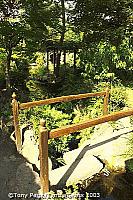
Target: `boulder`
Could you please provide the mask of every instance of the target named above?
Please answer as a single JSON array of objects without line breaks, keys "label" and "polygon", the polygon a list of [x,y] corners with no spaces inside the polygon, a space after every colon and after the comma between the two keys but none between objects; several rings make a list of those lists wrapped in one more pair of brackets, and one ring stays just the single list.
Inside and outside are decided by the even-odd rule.
[{"label": "boulder", "polygon": [[56,169],[51,171],[50,174],[50,185],[52,186],[56,185],[55,186],[60,189],[64,186],[66,185],[70,185],[76,183],[81,180],[85,180],[87,178],[91,177],[95,174],[99,172],[103,167],[103,165],[96,157],[92,156],[88,156],[86,157],[78,158],[72,163]]},{"label": "boulder", "polygon": [[[107,123],[103,123],[105,124],[95,126],[94,132],[90,139],[84,142],[81,147],[72,151],[66,152],[63,156],[63,158],[67,164],[70,163],[72,163],[80,153],[82,151],[84,151],[85,156],[90,155],[94,155],[98,156],[99,155],[99,151],[104,144],[104,140],[106,145],[106,141],[107,141],[111,138],[112,138],[113,133],[113,129],[111,125]],[[108,144],[107,145],[108,147]]]},{"label": "boulder", "polygon": [[[35,140],[33,131],[29,130],[27,130],[24,134],[24,140],[22,148],[22,155],[27,159],[29,163],[35,164],[38,169],[40,170],[39,152],[39,147]],[[49,171],[53,170],[52,169],[52,162],[49,157]]]},{"label": "boulder", "polygon": [[[94,132],[91,138],[87,141],[79,148],[69,152],[65,153],[63,157],[66,163],[69,164],[73,162],[74,162],[77,157],[81,156],[81,151],[83,155],[83,151],[84,153],[85,158],[86,157],[90,155],[93,155],[98,157],[104,161],[108,161],[105,163],[109,163],[110,167],[114,167],[118,168],[119,167],[124,169],[125,165],[125,161],[127,158],[126,154],[128,150],[128,144],[129,140],[133,134],[132,133],[133,127],[132,129],[131,124],[129,128],[123,128],[119,130],[113,130],[113,128],[109,123],[105,123],[103,124],[97,125],[94,130]],[[128,120],[126,116],[126,120],[125,118],[122,119],[129,122],[129,118]]]},{"label": "boulder", "polygon": [[39,152],[38,146],[35,141],[34,137],[34,133],[30,130],[26,130],[28,131],[25,131],[24,136],[24,140],[22,148],[22,155],[31,163],[36,164],[38,162]]}]

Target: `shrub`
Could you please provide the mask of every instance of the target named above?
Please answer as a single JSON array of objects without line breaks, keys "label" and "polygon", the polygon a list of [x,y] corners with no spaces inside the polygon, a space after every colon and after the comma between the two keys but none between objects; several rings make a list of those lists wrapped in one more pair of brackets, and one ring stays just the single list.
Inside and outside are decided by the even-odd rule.
[{"label": "shrub", "polygon": [[[96,99],[98,98],[93,98],[90,102],[90,104],[86,107],[79,109],[75,109],[74,112],[75,116],[73,120],[73,123],[77,123],[87,120],[97,117],[100,115],[102,115],[103,111],[103,100],[100,98]],[[93,133],[93,127],[89,127],[89,128],[81,130],[77,137],[77,139],[81,139],[80,140],[79,146],[85,141],[89,139],[90,139],[91,134]]]},{"label": "shrub", "polygon": [[119,110],[126,106],[127,96],[125,87],[121,85],[114,85],[116,86],[112,86],[111,90],[110,101],[110,110],[113,111]]},{"label": "shrub", "polygon": [[[71,115],[66,114],[61,111],[56,110],[54,107],[52,109],[51,106],[42,106],[40,107],[36,107],[32,109],[30,109],[26,111],[21,111],[20,116],[20,122],[22,123],[26,123],[27,119],[29,121],[35,131],[35,136],[37,141],[38,137],[39,120],[42,118],[46,120],[46,126],[49,131],[56,128],[61,127],[70,123],[71,123]],[[54,162],[54,168],[58,166],[59,165],[58,160],[62,157],[63,153],[69,150],[69,144],[71,141],[73,137],[73,135],[67,135],[69,136],[65,136],[55,139],[50,139],[49,142],[49,154],[51,158]],[[63,162],[62,159],[61,162]]]},{"label": "shrub", "polygon": [[94,87],[93,92],[100,91],[104,91],[107,86],[110,90],[109,103],[109,111],[116,111],[121,109],[127,105],[126,100],[127,102],[127,99],[126,88],[124,87],[119,79],[116,80],[116,77],[114,77],[114,80],[109,83],[110,82],[101,82],[95,86],[95,89]]}]

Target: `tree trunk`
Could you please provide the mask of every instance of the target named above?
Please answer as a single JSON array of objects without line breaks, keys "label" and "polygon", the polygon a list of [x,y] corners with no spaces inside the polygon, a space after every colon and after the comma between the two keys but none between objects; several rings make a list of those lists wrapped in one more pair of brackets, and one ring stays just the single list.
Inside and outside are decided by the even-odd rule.
[{"label": "tree trunk", "polygon": [[6,83],[6,89],[9,90],[10,90],[11,86],[10,79],[10,66],[12,53],[12,49],[9,49],[8,53],[7,51],[7,56],[6,69],[5,73]]},{"label": "tree trunk", "polygon": [[76,71],[76,56],[77,52],[75,48],[74,50],[74,74]]},{"label": "tree trunk", "polygon": [[66,50],[64,50],[64,67],[66,73]]},{"label": "tree trunk", "polygon": [[54,73],[55,75],[56,67],[56,51],[54,47],[53,59],[54,69]]},{"label": "tree trunk", "polygon": [[55,78],[58,79],[59,75],[59,69],[60,65],[61,51],[58,51],[58,48],[57,51],[56,61],[55,74]]},{"label": "tree trunk", "polygon": [[[62,15],[61,13],[62,17],[62,31],[60,41],[60,46],[62,46],[64,41],[65,31],[66,31],[65,20],[65,0],[61,0],[61,5]],[[59,50],[57,54],[57,61],[56,70],[56,74],[55,75],[57,79],[59,76],[59,69],[60,65],[61,57],[62,50]]]},{"label": "tree trunk", "polygon": [[62,34],[60,39],[60,43],[63,44],[64,40],[65,33],[66,29],[65,22],[65,4],[64,0],[61,0],[62,16]]}]

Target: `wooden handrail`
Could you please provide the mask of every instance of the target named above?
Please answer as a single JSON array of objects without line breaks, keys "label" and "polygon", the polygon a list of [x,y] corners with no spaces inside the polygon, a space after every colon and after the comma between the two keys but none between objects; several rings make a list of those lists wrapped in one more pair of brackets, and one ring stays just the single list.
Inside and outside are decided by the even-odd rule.
[{"label": "wooden handrail", "polygon": [[132,109],[125,111],[121,111],[106,115],[98,117],[99,118],[92,119],[76,124],[68,125],[60,128],[54,129],[49,132],[49,138],[55,138],[65,135],[67,135],[74,132],[96,125],[106,122],[111,121],[115,121],[121,118],[127,117],[128,116],[133,115],[133,109]]},{"label": "wooden handrail", "polygon": [[104,92],[89,93],[74,95],[64,96],[53,98],[43,100],[31,102],[23,103],[19,104],[19,109],[26,109],[36,106],[46,105],[60,102],[66,102],[74,100],[83,99],[90,97],[105,96],[106,96],[106,91],[102,91]]}]

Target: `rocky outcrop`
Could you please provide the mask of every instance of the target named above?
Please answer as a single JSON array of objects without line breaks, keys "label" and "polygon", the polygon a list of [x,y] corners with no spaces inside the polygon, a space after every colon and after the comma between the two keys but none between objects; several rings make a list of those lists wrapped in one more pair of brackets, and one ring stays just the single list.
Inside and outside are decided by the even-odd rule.
[{"label": "rocky outcrop", "polygon": [[92,156],[84,157],[81,156],[80,158],[77,157],[73,163],[70,163],[64,166],[51,171],[50,174],[50,185],[53,186],[55,185],[57,189],[58,188],[63,188],[63,186],[68,185],[72,185],[70,184],[76,183],[80,180],[84,180],[87,178],[91,177],[95,174],[99,172],[103,168],[103,164],[100,162],[99,161],[96,157]]},{"label": "rocky outcrop", "polygon": [[[96,126],[94,130],[94,132],[91,138],[87,141],[79,148],[70,152],[65,153],[63,157],[66,163],[72,163],[80,154],[80,153],[84,151],[84,156],[86,157],[92,155],[99,157],[102,160],[109,164],[110,168],[111,167],[119,168],[117,167],[124,168],[125,166],[125,160],[127,159],[127,155],[126,155],[128,148],[128,144],[129,140],[133,134],[132,131],[133,129],[130,123],[130,119],[131,118],[127,117],[117,121],[116,124],[115,129],[108,123],[101,124]],[[119,126],[119,131],[118,129]]]}]

